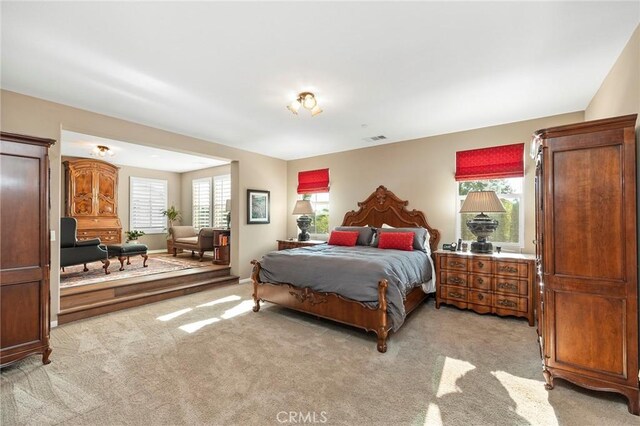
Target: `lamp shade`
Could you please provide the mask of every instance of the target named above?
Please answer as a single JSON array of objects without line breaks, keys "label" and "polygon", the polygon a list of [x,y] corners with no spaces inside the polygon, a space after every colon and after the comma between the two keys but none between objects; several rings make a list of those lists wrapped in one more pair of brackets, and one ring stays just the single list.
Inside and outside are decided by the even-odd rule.
[{"label": "lamp shade", "polygon": [[500,213],[504,213],[505,210],[495,191],[473,191],[468,193],[466,198],[460,210],[460,213],[464,213],[479,212],[484,213],[489,212]]},{"label": "lamp shade", "polygon": [[310,201],[308,200],[298,200],[294,208],[292,215],[300,215],[313,214],[314,212]]},{"label": "lamp shade", "polygon": [[231,212],[231,199],[227,199],[226,202],[225,207],[225,211],[229,212],[230,210]]}]

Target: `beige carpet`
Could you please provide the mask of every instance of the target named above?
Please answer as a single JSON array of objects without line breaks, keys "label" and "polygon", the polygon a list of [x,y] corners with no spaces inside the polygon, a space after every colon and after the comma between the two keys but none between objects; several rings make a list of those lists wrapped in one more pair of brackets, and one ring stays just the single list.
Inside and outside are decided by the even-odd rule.
[{"label": "beige carpet", "polygon": [[387,354],[377,354],[374,335],[263,304],[261,313],[251,313],[250,286],[245,284],[222,288],[73,323],[52,330],[52,364],[43,367],[36,356],[1,371],[2,425],[28,424],[131,425],[187,424],[246,425],[291,424],[288,412],[294,412],[293,420],[326,420],[326,424],[381,425],[452,425],[489,424],[590,425],[639,424],[639,418],[629,414],[623,397],[584,390],[558,380],[555,391],[544,390],[534,329],[521,320],[484,316],[447,307],[436,310],[432,300],[412,315],[397,335],[391,335]]}]

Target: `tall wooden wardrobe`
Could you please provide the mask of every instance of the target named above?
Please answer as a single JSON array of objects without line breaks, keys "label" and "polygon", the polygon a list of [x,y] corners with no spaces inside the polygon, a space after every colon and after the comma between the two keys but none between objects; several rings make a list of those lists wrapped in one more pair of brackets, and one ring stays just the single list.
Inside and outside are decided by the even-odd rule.
[{"label": "tall wooden wardrobe", "polygon": [[43,363],[48,364],[51,351],[49,340],[50,326],[50,289],[49,180],[49,168],[48,149],[56,141],[1,132],[0,137],[0,342],[0,366],[4,366],[34,354],[43,354]]},{"label": "tall wooden wardrobe", "polygon": [[118,207],[118,167],[104,161],[87,159],[64,161],[65,171],[65,182],[66,216],[77,218],[77,236],[79,240],[99,238],[103,244],[121,243],[122,227],[117,213]]},{"label": "tall wooden wardrobe", "polygon": [[621,117],[587,122],[541,130],[534,134],[534,150],[537,154],[536,183],[536,244],[538,271],[537,282],[539,291],[538,312],[538,330],[547,389],[553,389],[554,378],[561,378],[590,389],[616,392],[626,396],[630,413],[640,415],[637,254],[636,169],[635,114]]}]

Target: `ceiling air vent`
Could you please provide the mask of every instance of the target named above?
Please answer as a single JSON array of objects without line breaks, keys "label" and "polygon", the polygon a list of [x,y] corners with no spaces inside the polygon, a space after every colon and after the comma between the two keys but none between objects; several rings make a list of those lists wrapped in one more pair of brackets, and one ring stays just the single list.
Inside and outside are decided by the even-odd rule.
[{"label": "ceiling air vent", "polygon": [[377,135],[379,136],[374,136],[366,138],[364,138],[365,141],[370,142],[375,142],[387,139],[387,137],[383,135]]}]

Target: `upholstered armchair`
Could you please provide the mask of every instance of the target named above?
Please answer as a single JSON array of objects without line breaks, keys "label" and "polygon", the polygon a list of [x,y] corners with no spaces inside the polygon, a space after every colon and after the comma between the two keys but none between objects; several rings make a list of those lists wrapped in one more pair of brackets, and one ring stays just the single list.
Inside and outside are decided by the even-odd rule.
[{"label": "upholstered armchair", "polygon": [[196,250],[199,254],[201,262],[205,251],[214,251],[214,246],[213,237],[214,233],[213,228],[201,228],[199,232],[192,226],[174,226],[169,229],[169,231],[172,238],[173,248],[173,256],[176,257],[178,249],[190,250],[193,256]]},{"label": "upholstered armchair", "polygon": [[109,264],[107,249],[101,245],[100,239],[95,239],[80,241],[77,238],[77,222],[75,218],[67,217],[61,218],[60,241],[61,248],[60,255],[60,265],[62,268],[75,265],[84,264],[84,272],[88,271],[86,264],[91,262],[98,261],[102,261],[105,274],[109,274],[108,268]]}]

